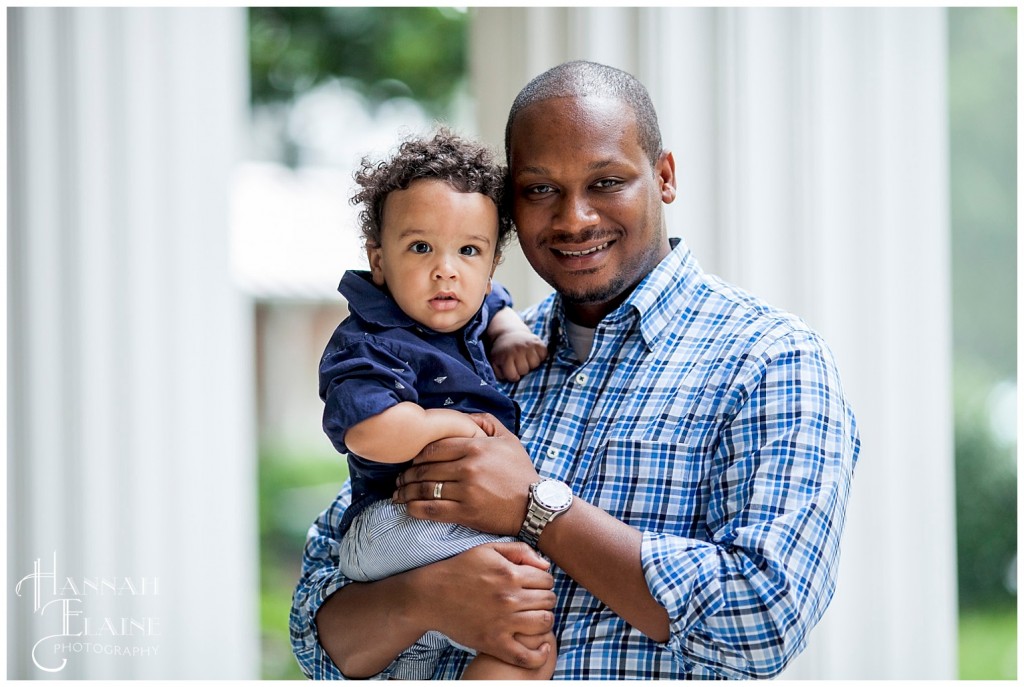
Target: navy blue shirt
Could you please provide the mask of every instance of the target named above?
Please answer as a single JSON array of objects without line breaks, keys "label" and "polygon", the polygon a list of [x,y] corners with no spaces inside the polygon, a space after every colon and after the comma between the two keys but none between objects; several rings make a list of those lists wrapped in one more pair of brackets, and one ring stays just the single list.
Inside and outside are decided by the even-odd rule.
[{"label": "navy blue shirt", "polygon": [[404,401],[415,403],[426,409],[447,408],[469,413],[489,412],[511,431],[518,433],[519,407],[495,387],[496,380],[481,341],[491,317],[512,302],[507,290],[495,283],[482,308],[462,330],[442,334],[421,325],[404,313],[386,290],[373,284],[369,272],[349,270],[344,274],[338,290],[348,301],[350,315],[337,327],[323,354],[319,370],[319,393],[325,403],[323,428],[337,450],[347,454],[352,485],[352,503],[342,519],[341,532],[345,533],[355,516],[372,503],[393,496],[396,478],[411,463],[389,464],[370,461],[350,453],[344,441],[346,431],[353,426]]}]

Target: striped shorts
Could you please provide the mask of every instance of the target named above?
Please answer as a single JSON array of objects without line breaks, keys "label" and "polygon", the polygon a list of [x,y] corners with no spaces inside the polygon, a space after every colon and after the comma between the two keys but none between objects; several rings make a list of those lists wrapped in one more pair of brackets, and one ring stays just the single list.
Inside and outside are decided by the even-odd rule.
[{"label": "striped shorts", "polygon": [[[512,537],[487,534],[458,525],[414,518],[408,514],[405,504],[395,504],[388,500],[382,500],[369,506],[357,516],[340,542],[339,568],[347,578],[361,582],[371,582],[448,558],[485,543],[519,541]],[[469,651],[438,632],[430,631],[399,656],[385,671],[392,679],[430,679],[443,650],[450,646]]]}]

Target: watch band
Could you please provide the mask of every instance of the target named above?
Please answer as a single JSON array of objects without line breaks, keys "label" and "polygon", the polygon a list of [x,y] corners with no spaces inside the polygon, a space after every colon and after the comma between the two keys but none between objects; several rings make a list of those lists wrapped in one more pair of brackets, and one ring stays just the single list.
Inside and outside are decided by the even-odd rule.
[{"label": "watch band", "polygon": [[[551,515],[538,513],[535,508],[529,507],[527,512],[527,516],[520,530],[519,537],[533,548],[537,548],[539,537],[544,528],[552,518]],[[531,507],[533,503],[533,498],[531,493],[530,503]]]}]

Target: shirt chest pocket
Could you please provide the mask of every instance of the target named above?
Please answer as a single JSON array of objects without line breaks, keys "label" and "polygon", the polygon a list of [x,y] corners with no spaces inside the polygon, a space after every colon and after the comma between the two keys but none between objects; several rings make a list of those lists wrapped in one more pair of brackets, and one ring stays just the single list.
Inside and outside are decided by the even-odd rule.
[{"label": "shirt chest pocket", "polygon": [[699,529],[705,521],[707,491],[703,478],[703,456],[698,452],[691,451],[681,444],[638,440],[616,439],[608,442],[604,455],[595,462],[584,490],[583,498],[630,525],[642,530],[652,530],[689,537],[699,536]]}]

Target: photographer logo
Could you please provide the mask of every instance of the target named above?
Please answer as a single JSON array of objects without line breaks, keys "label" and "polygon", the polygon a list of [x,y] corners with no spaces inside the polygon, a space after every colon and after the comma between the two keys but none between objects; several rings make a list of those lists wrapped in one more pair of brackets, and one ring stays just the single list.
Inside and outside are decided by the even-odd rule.
[{"label": "photographer logo", "polygon": [[54,631],[40,638],[32,645],[32,661],[39,670],[52,673],[60,672],[68,665],[68,655],[93,654],[122,658],[156,656],[159,648],[154,639],[160,635],[160,618],[145,615],[97,616],[89,613],[98,607],[109,608],[111,604],[132,602],[139,597],[155,597],[160,595],[160,581],[158,577],[74,577],[58,573],[58,556],[54,551],[51,565],[44,565],[42,557],[34,560],[33,571],[19,580],[15,588],[16,596],[31,599],[33,613],[43,619],[42,626]]}]

